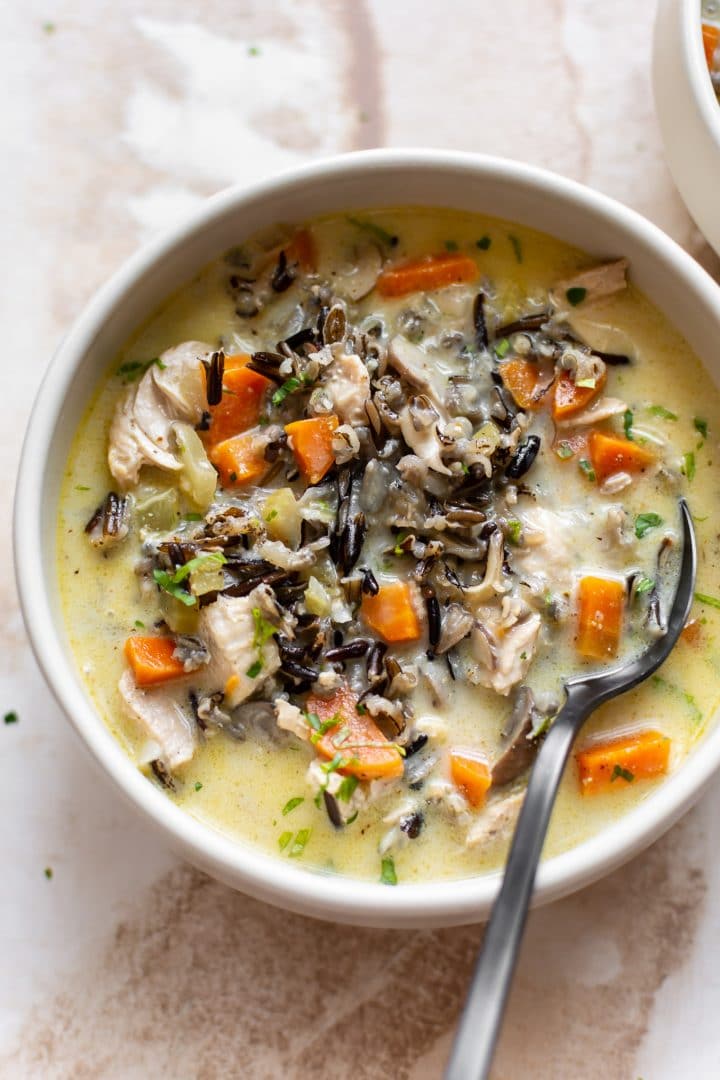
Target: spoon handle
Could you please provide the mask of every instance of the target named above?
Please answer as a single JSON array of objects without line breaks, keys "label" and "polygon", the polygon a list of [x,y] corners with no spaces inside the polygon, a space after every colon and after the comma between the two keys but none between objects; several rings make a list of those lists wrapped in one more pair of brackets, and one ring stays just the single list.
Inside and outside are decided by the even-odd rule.
[{"label": "spoon handle", "polygon": [[585,701],[574,699],[571,695],[553,722],[533,766],[506,866],[502,885],[485,932],[482,948],[472,979],[445,1075],[445,1080],[483,1080],[488,1076],[525,925],[538,864],[561,777],[576,734],[590,709]]}]

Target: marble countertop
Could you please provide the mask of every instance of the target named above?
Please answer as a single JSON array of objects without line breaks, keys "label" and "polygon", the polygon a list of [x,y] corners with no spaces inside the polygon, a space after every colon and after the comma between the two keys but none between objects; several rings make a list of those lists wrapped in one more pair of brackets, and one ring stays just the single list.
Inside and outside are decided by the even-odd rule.
[{"label": "marble countertop", "polygon": [[[30,0],[4,6],[0,61],[6,106],[0,114],[4,167],[0,176],[5,266],[0,302],[8,345],[2,367],[4,421],[0,428],[1,505],[10,507],[20,443],[32,401],[54,346],[95,289],[144,239],[229,182],[249,180],[313,156],[371,146],[429,145],[491,152],[533,162],[599,188],[654,219],[718,277],[720,265],[688,218],[664,163],[649,81],[653,0],[517,0],[512,4],[465,0],[436,5],[394,0],[128,0]],[[230,891],[174,857],[99,774],[58,710],[32,658],[17,609],[7,517],[0,533],[1,711],[15,710],[19,722],[1,726],[0,1078],[271,1077],[432,1078],[440,1074],[482,929],[477,927],[405,934],[333,926],[285,914]],[[720,838],[720,781],[698,806],[650,850],[604,881],[532,915],[494,1073],[498,1079],[712,1078],[720,1074],[720,864],[712,858]]]}]

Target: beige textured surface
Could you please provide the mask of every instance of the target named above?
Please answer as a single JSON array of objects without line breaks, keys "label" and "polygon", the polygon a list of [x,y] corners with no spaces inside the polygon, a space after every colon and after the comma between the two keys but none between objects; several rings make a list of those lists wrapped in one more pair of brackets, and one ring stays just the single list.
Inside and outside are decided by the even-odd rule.
[{"label": "beige textured surface", "polygon": [[[1,113],[4,268],[0,300],[6,344],[2,370],[4,422],[0,427],[1,505],[9,507],[19,446],[32,398],[55,343],[100,281],[149,234],[230,181],[256,177],[311,155],[374,145],[436,145],[488,151],[530,160],[599,187],[654,218],[713,271],[719,266],[690,222],[664,168],[648,84],[652,1],[517,0],[513,5],[463,0],[433,6],[405,0],[207,0],[202,6],[182,0],[7,1],[0,47],[5,106]],[[481,931],[476,928],[408,935],[333,927],[284,914],[236,894],[176,862],[92,768],[45,689],[24,638],[11,581],[8,524],[0,533],[0,678],[2,710],[17,709],[21,723],[2,727],[0,946],[0,1078],[252,1077],[438,1077]],[[499,1079],[715,1077],[720,1074],[718,940],[720,873],[715,869],[720,793],[717,784],[695,811],[645,855],[590,890],[533,914],[494,1075]]]}]

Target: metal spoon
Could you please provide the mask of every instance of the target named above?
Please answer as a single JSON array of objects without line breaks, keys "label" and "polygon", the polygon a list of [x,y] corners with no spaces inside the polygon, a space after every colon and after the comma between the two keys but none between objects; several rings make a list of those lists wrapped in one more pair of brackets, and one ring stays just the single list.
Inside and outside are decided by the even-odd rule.
[{"label": "metal spoon", "polygon": [[533,767],[506,866],[502,886],[492,911],[445,1075],[445,1080],[483,1080],[488,1076],[525,925],[538,863],[559,784],[574,740],[588,716],[601,704],[647,679],[669,655],[685,625],[692,603],[696,570],[696,545],[691,515],[684,500],[680,500],[683,540],[683,550],[678,584],[664,634],[643,654],[630,662],[609,670],[572,678],[565,683],[566,702],[550,727]]}]

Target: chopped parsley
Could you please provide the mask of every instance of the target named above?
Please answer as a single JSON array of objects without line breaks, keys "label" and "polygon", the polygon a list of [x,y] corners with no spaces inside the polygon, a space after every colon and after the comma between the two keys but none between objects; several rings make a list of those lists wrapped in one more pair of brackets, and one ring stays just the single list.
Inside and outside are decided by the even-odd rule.
[{"label": "chopped parsley", "polygon": [[566,292],[566,297],[569,303],[573,306],[577,306],[586,298],[587,292],[586,288],[582,287],[570,287]]},{"label": "chopped parsley", "polygon": [[268,523],[275,519],[278,515],[278,509],[272,509],[265,517],[265,521]]},{"label": "chopped parsley", "polygon": [[160,589],[166,592],[187,606],[196,606],[197,598],[184,588],[183,584],[190,574],[199,569],[216,564],[220,566],[226,563],[226,557],[220,552],[212,552],[192,559],[178,568],[174,573],[157,569],[153,570],[153,578]]},{"label": "chopped parsley", "polygon": [[203,520],[203,515],[199,513],[195,512],[191,512],[184,515],[184,520],[188,522],[197,522]]},{"label": "chopped parsley", "polygon": [[490,247],[492,242],[490,236],[485,235],[476,241],[476,247],[484,251],[488,250]]},{"label": "chopped parsley", "polygon": [[337,798],[342,801],[348,802],[357,788],[359,782],[358,778],[352,775],[344,777],[337,791]]},{"label": "chopped parsley", "polygon": [[571,446],[567,441],[561,441],[557,446],[555,452],[558,457],[564,460],[568,459],[574,455],[574,451]]},{"label": "chopped parsley", "polygon": [[503,338],[494,343],[494,351],[499,358],[504,358],[510,349],[510,343],[507,338]]},{"label": "chopped parsley", "polygon": [[137,629],[145,629],[145,624],[142,620],[136,619],[134,622],[134,627]]},{"label": "chopped parsley", "polygon": [[629,783],[633,782],[635,778],[633,773],[618,764],[615,764],[612,774],[610,778],[610,782],[614,782],[616,779],[620,778]]},{"label": "chopped parsley", "polygon": [[75,490],[78,491],[83,491],[81,492],[89,491],[91,490],[89,486],[83,485],[75,485]]},{"label": "chopped parsley", "polygon": [[194,785],[194,789],[197,793],[198,792],[203,788],[203,786],[202,782],[198,781],[196,781]]},{"label": "chopped parsley", "polygon": [[382,858],[380,881],[387,885],[397,885],[397,875],[393,857],[388,855]]},{"label": "chopped parsley", "polygon": [[44,870],[44,874],[46,878],[46,879],[51,880],[53,877],[53,871],[51,867],[46,867]]},{"label": "chopped parsley", "polygon": [[258,659],[253,662],[253,664],[247,669],[246,674],[248,678],[255,679],[259,675],[262,669],[263,665],[262,659]]},{"label": "chopped parsley", "polygon": [[703,439],[707,439],[708,435],[708,424],[707,420],[698,417],[694,417],[693,422],[694,427],[699,433]]},{"label": "chopped parsley", "polygon": [[655,584],[654,580],[647,577],[642,574],[635,584],[635,595],[642,595],[652,590]]},{"label": "chopped parsley", "polygon": [[508,234],[508,238],[511,244],[515,256],[518,263],[523,263],[523,258],[522,247],[519,239],[513,234]]},{"label": "chopped parsley", "polygon": [[398,242],[398,238],[373,221],[369,221],[350,216],[348,220],[351,224],[373,236],[377,240],[386,245],[391,246],[396,246]]},{"label": "chopped parsley", "polygon": [[661,405],[650,405],[647,411],[652,415],[670,421],[677,421],[679,416]]},{"label": "chopped parsley", "polygon": [[302,383],[300,379],[292,375],[272,394],[271,401],[274,406],[279,406],[289,396],[301,387]]},{"label": "chopped parsley", "polygon": [[696,464],[694,452],[690,451],[683,455],[683,462],[681,468],[682,473],[687,477],[688,481],[692,481],[696,473]]},{"label": "chopped parsley", "polygon": [[350,764],[350,760],[343,757],[339,752],[336,753],[331,761],[321,764],[321,768],[328,776],[333,772]]},{"label": "chopped parsley", "polygon": [[285,849],[291,841],[293,837],[293,833],[290,831],[284,831],[280,836],[278,842],[279,847],[281,852]]},{"label": "chopped parsley", "polygon": [[286,816],[305,801],[304,797],[299,796],[291,798],[285,805],[282,810],[282,815]]},{"label": "chopped parsley", "polygon": [[261,55],[261,49],[257,46],[249,46],[247,52],[249,57],[257,57]]},{"label": "chopped parsley", "polygon": [[165,370],[166,365],[157,357],[147,361],[129,361],[122,364],[117,370],[116,374],[122,377],[124,382],[134,382],[154,365],[158,366],[161,370]]},{"label": "chopped parsley", "polygon": [[634,415],[631,409],[626,409],[623,415],[623,424],[625,437],[630,441],[634,441],[632,431],[634,420]]},{"label": "chopped parsley", "polygon": [[720,609],[720,599],[702,593],[696,592],[694,595],[696,601],[707,606],[710,606],[714,608]]},{"label": "chopped parsley", "polygon": [[314,729],[311,735],[311,742],[315,744],[329,731],[339,725],[342,719],[340,713],[335,713],[332,717],[325,721],[320,721],[317,713],[306,713],[309,725]]},{"label": "chopped parsley", "polygon": [[519,544],[522,537],[522,524],[519,520],[514,519],[507,521],[508,537],[511,543],[515,545]]},{"label": "chopped parsley", "polygon": [[288,858],[297,858],[302,855],[310,837],[311,832],[311,828],[305,828],[298,831],[288,853]]},{"label": "chopped parsley", "polygon": [[596,482],[596,474],[589,460],[584,458],[579,460],[578,465],[581,470],[590,482]]},{"label": "chopped parsley", "polygon": [[397,536],[397,541],[393,549],[393,553],[397,556],[402,556],[405,552],[402,545],[407,538],[409,534],[402,532]]},{"label": "chopped parsley", "polygon": [[14,724],[18,722],[18,714],[14,711],[8,711],[4,716],[4,723],[7,725]]},{"label": "chopped parsley", "polygon": [[663,524],[663,519],[657,513],[651,512],[648,512],[637,515],[635,522],[635,534],[638,539],[642,539],[649,531]]}]

